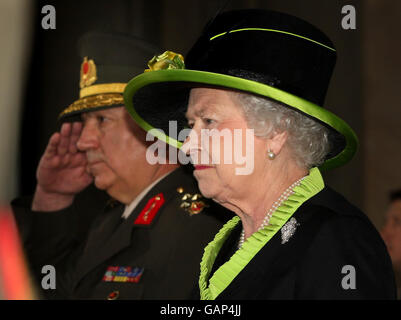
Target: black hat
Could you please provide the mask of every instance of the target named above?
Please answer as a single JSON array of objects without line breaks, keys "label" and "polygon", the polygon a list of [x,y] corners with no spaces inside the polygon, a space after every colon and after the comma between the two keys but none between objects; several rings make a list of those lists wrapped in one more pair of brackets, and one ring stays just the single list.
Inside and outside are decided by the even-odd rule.
[{"label": "black hat", "polygon": [[[185,115],[190,88],[208,86],[234,89],[270,98],[279,102],[318,121],[332,130],[330,137],[332,149],[321,167],[326,169],[339,166],[349,161],[355,154],[358,142],[355,133],[344,121],[322,107],[336,59],[336,51],[330,39],[321,31],[309,23],[291,15],[270,11],[249,9],[225,12],[219,15],[206,26],[202,34],[186,56],[185,69],[162,55],[153,59],[169,62],[169,69],[145,72],[130,81],[124,93],[125,105],[132,116],[143,129],[159,128],[168,133],[168,120],[177,120],[179,130],[186,125]],[[157,137],[179,148],[183,144],[175,138],[160,132]]]},{"label": "black hat", "polygon": [[76,119],[76,116],[84,112],[92,111],[112,107],[122,106],[124,103],[122,94],[128,81],[133,77],[143,72],[143,66],[152,54],[160,52],[158,48],[134,36],[122,34],[97,32],[92,32],[84,34],[79,40],[78,45],[79,53],[83,60],[80,69],[80,95],[78,99],[68,107],[60,114],[59,119],[66,120]]}]

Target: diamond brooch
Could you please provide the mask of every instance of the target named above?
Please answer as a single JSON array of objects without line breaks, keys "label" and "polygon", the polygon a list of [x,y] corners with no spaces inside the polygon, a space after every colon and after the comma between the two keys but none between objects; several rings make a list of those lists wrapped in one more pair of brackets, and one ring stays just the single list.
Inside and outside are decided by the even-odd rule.
[{"label": "diamond brooch", "polygon": [[281,244],[284,244],[289,241],[289,240],[294,234],[296,230],[297,226],[299,226],[300,225],[294,217],[292,217],[281,229],[281,236],[282,240]]}]

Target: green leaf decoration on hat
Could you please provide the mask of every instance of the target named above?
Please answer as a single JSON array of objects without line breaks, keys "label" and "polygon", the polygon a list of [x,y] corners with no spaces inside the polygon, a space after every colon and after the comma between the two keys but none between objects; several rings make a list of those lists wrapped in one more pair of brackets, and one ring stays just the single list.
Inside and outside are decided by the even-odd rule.
[{"label": "green leaf decoration on hat", "polygon": [[145,69],[144,73],[145,72],[160,70],[171,69],[185,69],[185,65],[183,56],[180,54],[170,51],[165,51],[165,52],[159,55],[155,56],[150,60],[149,59],[148,65],[149,69]]}]

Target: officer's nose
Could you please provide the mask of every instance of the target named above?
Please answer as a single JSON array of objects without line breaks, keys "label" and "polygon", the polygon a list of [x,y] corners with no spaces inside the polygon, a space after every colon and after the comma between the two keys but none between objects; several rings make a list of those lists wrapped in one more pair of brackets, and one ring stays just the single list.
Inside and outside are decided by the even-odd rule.
[{"label": "officer's nose", "polygon": [[77,143],[77,146],[80,151],[84,152],[89,150],[98,148],[99,146],[99,131],[95,124],[90,121],[86,121],[88,122],[84,122],[82,131],[79,139]]}]

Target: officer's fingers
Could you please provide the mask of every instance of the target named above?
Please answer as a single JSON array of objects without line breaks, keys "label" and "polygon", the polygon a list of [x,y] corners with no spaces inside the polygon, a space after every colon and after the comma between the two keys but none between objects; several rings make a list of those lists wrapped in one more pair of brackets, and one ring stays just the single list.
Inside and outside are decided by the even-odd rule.
[{"label": "officer's fingers", "polygon": [[48,165],[46,167],[49,169],[53,169],[59,167],[61,162],[61,158],[57,155],[56,155],[52,157],[48,160]]},{"label": "officer's fingers", "polygon": [[62,137],[69,137],[71,133],[72,125],[71,123],[67,122],[65,123],[63,123],[60,130],[60,133]]},{"label": "officer's fingers", "polygon": [[85,154],[80,152],[78,152],[73,155],[71,159],[71,166],[74,167],[86,167],[87,163],[87,159]]},{"label": "officer's fingers", "polygon": [[82,179],[84,183],[88,185],[93,182],[93,177],[89,174],[87,173],[85,168],[83,168],[82,171],[81,175],[81,179]]},{"label": "officer's fingers", "polygon": [[61,128],[60,133],[61,139],[60,137],[60,142],[57,149],[57,153],[62,156],[67,153],[69,145],[71,134],[71,123],[64,123]]},{"label": "officer's fingers", "polygon": [[83,125],[82,122],[77,121],[72,124],[72,136],[76,135],[77,136],[79,137],[81,133]]},{"label": "officer's fingers", "polygon": [[86,168],[82,167],[80,168],[78,168],[76,174],[77,172],[77,180],[81,185],[82,186],[87,186],[93,182],[93,177],[87,172]]},{"label": "officer's fingers", "polygon": [[66,153],[61,157],[61,161],[60,163],[62,167],[66,167],[71,165],[71,157],[72,155],[68,153]]},{"label": "officer's fingers", "polygon": [[77,142],[80,136],[82,129],[82,123],[80,122],[74,122],[72,125],[70,141],[69,146],[69,152],[74,154],[75,153],[78,151],[77,148]]},{"label": "officer's fingers", "polygon": [[49,142],[47,146],[44,154],[46,158],[53,157],[55,154],[56,156],[58,146],[60,142],[60,134],[57,132],[53,134],[49,140]]}]

